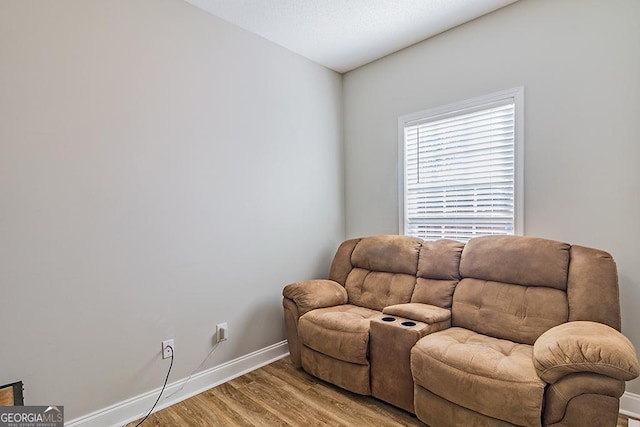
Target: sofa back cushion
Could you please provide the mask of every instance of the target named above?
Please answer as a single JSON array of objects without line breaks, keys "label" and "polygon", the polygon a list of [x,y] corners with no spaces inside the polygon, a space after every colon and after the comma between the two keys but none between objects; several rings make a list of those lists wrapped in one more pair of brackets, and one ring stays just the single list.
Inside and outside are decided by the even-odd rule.
[{"label": "sofa back cushion", "polygon": [[468,242],[462,253],[460,267],[462,279],[455,289],[452,310],[452,324],[495,337],[532,345],[540,335],[552,327],[566,322],[569,318],[569,304],[566,291],[569,266],[570,246],[563,243],[537,238],[516,236],[490,236],[475,238]]},{"label": "sofa back cushion", "polygon": [[459,273],[459,263],[464,244],[456,241],[443,239],[435,241],[424,241],[420,250],[416,285],[411,299],[411,303],[421,303],[433,305],[444,308],[451,308],[454,290],[460,278]]},{"label": "sofa back cushion", "polygon": [[352,268],[347,274],[344,285],[347,291],[349,303],[355,305],[381,311],[385,306],[410,302],[415,284],[418,265],[418,256],[422,241],[418,239],[404,236],[374,236],[361,239],[356,243],[351,253],[350,262]]},{"label": "sofa back cushion", "polygon": [[566,291],[569,265],[569,244],[539,238],[518,236],[486,236],[473,239],[468,242],[462,254],[460,266],[461,277],[470,277],[526,286],[549,287]]},{"label": "sofa back cushion", "polygon": [[380,311],[385,307],[392,305],[405,303],[409,303],[415,284],[415,277],[407,274],[398,274],[383,272],[379,272],[358,268],[354,268],[349,275],[345,287],[347,291],[349,303],[358,306]]},{"label": "sofa back cushion", "polygon": [[354,267],[373,271],[393,273],[401,273],[415,276],[417,271],[418,259],[418,253],[422,243],[420,239],[405,236],[389,235],[380,235],[361,239],[355,247],[352,253],[351,262]]},{"label": "sofa back cushion", "polygon": [[454,297],[452,312],[452,325],[461,327],[494,337],[525,344],[533,344],[537,338],[549,329],[560,324],[565,323],[568,319],[568,307],[567,296],[564,291],[546,287],[524,286],[464,277],[457,286]]}]

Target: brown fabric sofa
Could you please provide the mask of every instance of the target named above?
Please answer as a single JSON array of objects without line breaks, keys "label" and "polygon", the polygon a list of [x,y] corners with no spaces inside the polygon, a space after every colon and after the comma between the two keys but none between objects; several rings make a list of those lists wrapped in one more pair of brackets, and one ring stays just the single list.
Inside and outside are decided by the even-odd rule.
[{"label": "brown fabric sofa", "polygon": [[465,244],[449,240],[430,242],[404,236],[375,236],[345,241],[335,255],[328,280],[313,280],[290,284],[283,289],[284,315],[291,360],[310,374],[354,392],[374,396],[412,412],[430,426],[478,425],[495,426],[540,426],[615,425],[624,382],[638,376],[639,368],[634,347],[621,333],[616,265],[609,254],[593,249],[537,238],[509,236],[478,237]]}]

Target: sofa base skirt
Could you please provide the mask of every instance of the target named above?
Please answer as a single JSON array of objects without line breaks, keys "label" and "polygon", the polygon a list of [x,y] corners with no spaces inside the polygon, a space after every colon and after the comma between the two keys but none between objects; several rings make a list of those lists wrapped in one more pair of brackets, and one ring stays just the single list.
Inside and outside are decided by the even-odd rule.
[{"label": "sofa base skirt", "polygon": [[316,377],[342,388],[355,393],[365,395],[371,395],[370,382],[370,366],[368,362],[366,365],[357,364],[336,359],[313,350],[303,344],[301,347],[301,356],[302,368],[308,373]]},{"label": "sofa base skirt", "polygon": [[619,399],[613,397],[596,394],[582,394],[571,399],[566,409],[565,414],[561,421],[552,424],[548,424],[548,427],[596,426],[603,427],[616,427],[619,408]]},{"label": "sofa base skirt", "polygon": [[414,389],[414,407],[417,418],[431,427],[471,426],[478,427],[513,427],[514,424],[483,415],[460,406],[438,396],[425,389],[420,386],[416,385]]}]

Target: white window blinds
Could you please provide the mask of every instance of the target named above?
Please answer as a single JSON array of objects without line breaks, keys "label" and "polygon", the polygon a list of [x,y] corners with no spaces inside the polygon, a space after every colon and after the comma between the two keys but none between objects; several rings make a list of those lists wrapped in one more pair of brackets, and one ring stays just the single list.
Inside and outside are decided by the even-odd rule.
[{"label": "white window blinds", "polygon": [[465,241],[480,235],[516,233],[516,100],[514,96],[508,96],[501,99],[481,102],[451,111],[427,115],[404,121],[404,234],[430,240],[447,238]]}]

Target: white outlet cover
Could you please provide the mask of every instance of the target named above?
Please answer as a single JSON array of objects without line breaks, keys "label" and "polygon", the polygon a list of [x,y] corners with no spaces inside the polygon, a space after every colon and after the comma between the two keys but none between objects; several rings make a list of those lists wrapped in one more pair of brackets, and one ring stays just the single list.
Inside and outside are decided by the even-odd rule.
[{"label": "white outlet cover", "polygon": [[[173,339],[169,339],[162,342],[162,358],[165,359],[173,356],[175,349],[174,341]],[[171,348],[166,348],[171,345]]]},{"label": "white outlet cover", "polygon": [[223,322],[216,325],[216,342],[226,341],[228,338],[229,331],[227,322]]},{"label": "white outlet cover", "polygon": [[628,419],[628,427],[640,427],[640,421],[638,420],[632,419]]}]

